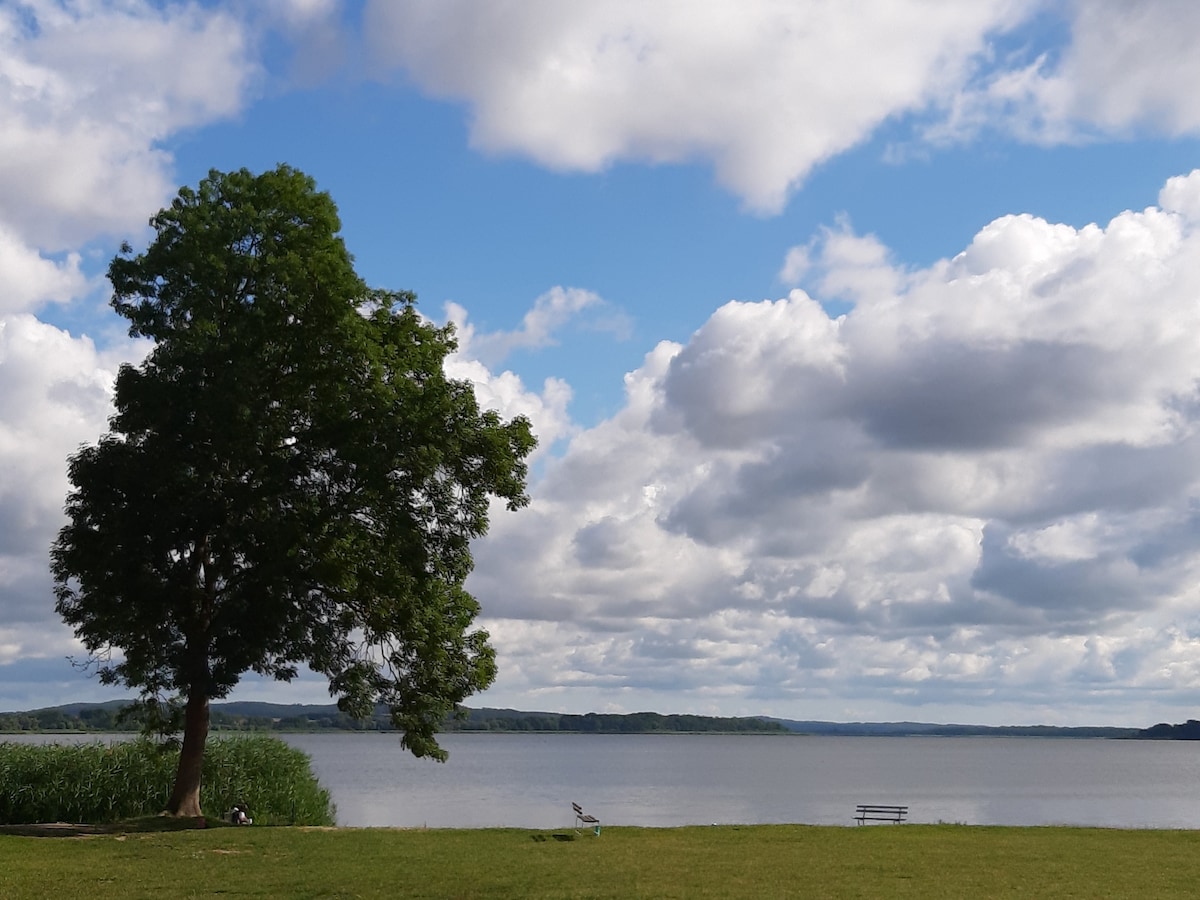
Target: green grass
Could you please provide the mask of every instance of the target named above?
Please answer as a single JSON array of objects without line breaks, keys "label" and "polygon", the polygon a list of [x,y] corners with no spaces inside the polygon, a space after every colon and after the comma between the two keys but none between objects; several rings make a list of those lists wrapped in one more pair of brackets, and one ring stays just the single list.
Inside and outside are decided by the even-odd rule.
[{"label": "green grass", "polygon": [[376,829],[223,828],[67,838],[0,836],[0,896],[7,898],[61,897],[118,898],[211,896],[269,898],[753,898],[798,896],[818,898],[1193,897],[1200,874],[1200,832],[1061,828],[1009,828],[907,825],[839,828],[798,826],[702,827],[670,829],[606,828],[599,838],[583,833],[571,841],[537,840],[550,834],[511,829],[407,831]]},{"label": "green grass", "polygon": [[[0,825],[46,822],[104,823],[157,813],[166,806],[178,760],[178,750],[166,752],[150,741],[140,740],[105,745],[100,743],[76,745],[28,745],[0,742]],[[201,803],[206,812],[216,817],[236,803],[245,803],[259,824],[332,824],[334,812],[329,796],[313,777],[307,755],[276,738],[258,736],[210,740],[206,748]]]}]

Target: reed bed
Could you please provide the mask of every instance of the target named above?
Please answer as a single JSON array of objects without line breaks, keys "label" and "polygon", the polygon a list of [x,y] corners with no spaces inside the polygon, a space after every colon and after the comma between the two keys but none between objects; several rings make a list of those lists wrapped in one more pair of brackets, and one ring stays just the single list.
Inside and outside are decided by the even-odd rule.
[{"label": "reed bed", "polygon": [[[147,739],[107,744],[102,743],[29,745],[0,742],[0,825],[59,821],[100,824],[156,814],[166,806],[178,761],[178,750],[167,749]],[[249,736],[210,740],[206,750],[200,803],[210,817],[219,817],[236,803],[246,806],[258,824],[333,825],[335,812],[328,792],[321,788],[311,770],[309,756],[274,737]]]}]

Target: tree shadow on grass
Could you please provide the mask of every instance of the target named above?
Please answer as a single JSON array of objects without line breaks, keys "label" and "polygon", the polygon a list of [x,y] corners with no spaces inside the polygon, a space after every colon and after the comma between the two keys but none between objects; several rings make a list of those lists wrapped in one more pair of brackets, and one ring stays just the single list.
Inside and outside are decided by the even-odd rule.
[{"label": "tree shadow on grass", "polygon": [[161,815],[141,817],[113,823],[97,824],[69,823],[61,822],[0,825],[0,835],[6,834],[36,837],[82,837],[112,834],[168,832],[230,826],[224,822],[203,817],[194,818]]}]

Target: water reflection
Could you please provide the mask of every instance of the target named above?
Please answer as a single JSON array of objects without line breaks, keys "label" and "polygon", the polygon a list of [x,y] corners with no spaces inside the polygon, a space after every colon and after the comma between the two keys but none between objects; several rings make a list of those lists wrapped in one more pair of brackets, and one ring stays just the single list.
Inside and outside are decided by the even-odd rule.
[{"label": "water reflection", "polygon": [[1071,824],[1123,827],[1191,828],[1200,826],[1200,746],[1186,743],[1022,738],[886,738],[718,735],[446,735],[443,742],[452,755],[445,765],[415,759],[400,749],[396,736],[344,734],[290,735],[286,740],[311,754],[319,779],[331,790],[343,825],[417,827],[566,827],[571,824],[570,801],[578,801],[609,824],[660,826],[718,823],[766,823],[851,824],[854,805],[865,802],[906,804],[913,822],[1020,825]]},{"label": "water reflection", "polygon": [[[606,823],[661,827],[690,824],[787,823],[851,825],[854,806],[864,802],[909,805],[911,822],[998,825],[1068,824],[1113,827],[1200,828],[1200,743],[991,737],[836,737],[709,735],[450,734],[441,739],[451,755],[446,765],[415,759],[400,748],[397,735],[336,732],[282,736],[312,756],[314,770],[337,804],[339,824],[352,826],[568,828],[573,821],[569,803],[576,800]],[[130,735],[0,735],[0,741],[70,743],[129,739]]]}]

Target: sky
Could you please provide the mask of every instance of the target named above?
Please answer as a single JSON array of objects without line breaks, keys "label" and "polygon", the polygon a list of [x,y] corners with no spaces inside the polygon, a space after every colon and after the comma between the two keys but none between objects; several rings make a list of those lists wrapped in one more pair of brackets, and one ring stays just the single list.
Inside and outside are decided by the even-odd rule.
[{"label": "sky", "polygon": [[[428,319],[457,325],[460,347],[446,367],[503,416],[528,415],[539,438],[525,510],[495,514],[469,582],[498,655],[497,683],[467,704],[537,710],[767,715],[799,719],[1140,726],[1195,717],[1200,706],[1200,92],[1200,6],[1189,0],[660,0],[358,0],[27,0],[0,0],[0,711],[121,696],[70,665],[83,651],[54,613],[47,551],[63,521],[67,456],[105,433],[116,367],[146,353],[108,306],[107,265],[123,241],[145,247],[150,216],[209,171],[294,165],[334,197],[359,273],[374,287],[414,290]],[[233,698],[328,703],[324,681],[308,673],[289,685],[247,678]]]}]

